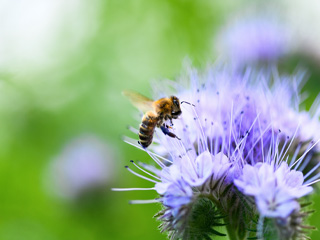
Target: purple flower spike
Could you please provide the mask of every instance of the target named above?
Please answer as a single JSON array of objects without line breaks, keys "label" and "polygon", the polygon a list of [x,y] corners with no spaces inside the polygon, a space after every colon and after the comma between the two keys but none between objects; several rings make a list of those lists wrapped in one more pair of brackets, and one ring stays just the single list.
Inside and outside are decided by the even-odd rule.
[{"label": "purple flower spike", "polygon": [[[218,64],[200,75],[195,69],[187,68],[188,73],[175,82],[168,81],[157,88],[155,99],[164,97],[158,93],[167,92],[161,90],[164,85],[173,91],[163,95],[176,95],[181,101],[186,101],[191,104],[181,103],[182,115],[177,119],[173,119],[173,126],[169,130],[180,138],[171,138],[156,129],[152,144],[145,150],[155,162],[158,167],[132,162],[136,170],[130,167],[126,168],[132,173],[150,182],[154,188],[135,188],[113,189],[117,191],[138,190],[154,190],[161,196],[154,200],[139,200],[132,203],[145,203],[160,202],[165,207],[157,216],[162,222],[161,229],[168,232],[171,239],[208,239],[213,235],[225,235],[215,230],[215,226],[221,226],[223,222],[230,225],[227,229],[230,239],[261,238],[271,229],[276,229],[274,239],[290,239],[294,236],[305,237],[301,231],[303,220],[308,214],[302,212],[301,198],[313,192],[311,185],[319,181],[320,175],[318,171],[320,163],[316,162],[315,153],[319,153],[317,134],[320,127],[319,119],[320,109],[315,102],[312,112],[300,111],[300,92],[303,85],[303,74],[281,76],[274,68],[258,71],[250,67],[244,71],[240,71]],[[137,139],[125,138],[125,142],[142,149],[137,143]],[[257,232],[252,233],[248,230],[257,228]],[[131,128],[136,135],[138,130]],[[272,219],[264,223],[263,219]],[[170,125],[169,121],[165,124]]]}]

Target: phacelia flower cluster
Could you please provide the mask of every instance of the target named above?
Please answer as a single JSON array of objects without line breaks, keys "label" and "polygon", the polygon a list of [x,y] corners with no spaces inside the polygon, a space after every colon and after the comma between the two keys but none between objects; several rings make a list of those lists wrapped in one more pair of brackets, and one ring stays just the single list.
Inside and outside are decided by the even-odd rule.
[{"label": "phacelia flower cluster", "polygon": [[[167,96],[171,94],[196,106],[181,104],[182,112],[181,118],[173,121],[172,131],[182,140],[171,138],[156,130],[153,144],[145,150],[155,161],[157,167],[131,161],[136,170],[131,167],[126,167],[130,172],[149,181],[154,185],[150,188],[118,189],[113,190],[154,190],[159,194],[159,198],[152,200],[138,200],[131,203],[143,203],[160,202],[164,207],[156,216],[161,222],[162,231],[167,231],[171,239],[208,239],[214,235],[228,235],[229,239],[257,238],[262,239],[304,239],[306,227],[303,223],[309,212],[303,211],[306,204],[302,198],[313,192],[312,185],[319,180],[317,153],[320,136],[319,110],[314,104],[312,113],[299,109],[302,101],[300,97],[304,76],[302,72],[291,75],[280,75],[275,68],[256,70],[248,67],[245,71],[233,70],[225,64],[215,64],[202,74],[188,66],[185,74],[174,82],[165,82],[173,92],[167,92]],[[136,139],[125,138],[127,142],[141,149]],[[226,232],[217,231],[215,227],[225,226]],[[154,98],[164,97],[159,95]],[[156,89],[158,93],[163,91]]]},{"label": "phacelia flower cluster", "polygon": [[51,161],[46,173],[45,180],[50,190],[60,197],[71,200],[76,199],[95,190],[103,189],[112,182],[114,165],[111,159],[115,152],[110,150],[110,146],[94,135],[83,135],[72,140],[65,145],[63,151]]},{"label": "phacelia flower cluster", "polygon": [[226,26],[223,26],[223,28],[218,35],[218,39],[216,41],[216,45],[221,53],[233,60],[234,64],[241,65],[248,63],[265,62],[271,62],[276,61],[288,54],[290,47],[290,33],[288,28],[275,19],[270,20],[270,16],[252,17],[237,19],[239,21],[234,21]]}]

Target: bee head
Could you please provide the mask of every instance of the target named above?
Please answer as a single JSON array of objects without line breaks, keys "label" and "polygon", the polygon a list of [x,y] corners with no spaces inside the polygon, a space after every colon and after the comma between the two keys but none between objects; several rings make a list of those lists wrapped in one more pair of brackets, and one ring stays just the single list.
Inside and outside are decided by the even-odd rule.
[{"label": "bee head", "polygon": [[173,118],[178,118],[178,117],[182,112],[181,113],[180,103],[179,99],[175,96],[171,96],[170,98],[172,102],[172,111],[171,113]]}]

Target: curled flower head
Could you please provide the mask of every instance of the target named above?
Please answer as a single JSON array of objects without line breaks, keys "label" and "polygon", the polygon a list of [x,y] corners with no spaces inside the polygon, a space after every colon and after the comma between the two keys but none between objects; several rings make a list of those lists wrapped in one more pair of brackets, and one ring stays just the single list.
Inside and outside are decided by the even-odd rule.
[{"label": "curled flower head", "polygon": [[[293,225],[293,222],[302,222],[300,199],[313,191],[311,185],[320,179],[317,170],[320,164],[309,166],[315,158],[313,153],[319,151],[315,147],[317,142],[307,143],[316,138],[316,135],[305,134],[301,127],[315,117],[311,113],[299,110],[302,81],[302,74],[290,76],[280,76],[275,69],[257,71],[251,68],[243,72],[231,71],[226,65],[220,66],[216,65],[203,74],[199,74],[196,70],[189,68],[188,73],[176,82],[169,83],[177,96],[191,104],[182,104],[182,113],[180,118],[173,121],[172,130],[179,138],[170,138],[159,131],[155,132],[154,143],[145,150],[157,164],[158,168],[144,164],[133,164],[141,174],[129,167],[129,171],[153,183],[154,187],[144,190],[155,190],[160,196],[156,200],[132,201],[136,203],[162,202],[164,208],[157,216],[162,222],[162,231],[168,231],[171,238],[194,239],[207,239],[211,234],[224,235],[216,230],[215,226],[227,225],[227,231],[230,238],[237,235],[242,239],[246,237],[255,237],[257,233],[247,230],[256,228],[261,235],[265,233],[264,224],[257,224],[261,217],[275,221],[274,228],[279,228],[279,233],[292,236],[300,234],[301,225]],[[195,224],[200,215],[209,218],[204,225]],[[126,142],[143,150],[135,139],[126,138]],[[313,127],[320,128],[319,122],[315,121]],[[116,190],[143,190],[139,188],[132,189],[113,189]],[[132,132],[139,133],[133,127]],[[167,95],[174,94],[168,91]]]}]

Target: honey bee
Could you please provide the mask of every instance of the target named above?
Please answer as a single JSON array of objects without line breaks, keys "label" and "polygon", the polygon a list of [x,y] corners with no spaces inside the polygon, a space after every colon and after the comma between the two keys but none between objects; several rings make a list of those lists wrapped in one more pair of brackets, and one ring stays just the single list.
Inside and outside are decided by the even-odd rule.
[{"label": "honey bee", "polygon": [[153,137],[154,132],[156,127],[160,128],[164,134],[174,138],[182,140],[169,130],[171,127],[165,124],[164,121],[169,120],[173,126],[172,119],[177,119],[182,113],[179,100],[176,96],[172,96],[164,98],[161,98],[155,101],[144,96],[138,93],[128,91],[124,91],[122,94],[129,98],[133,105],[145,113],[142,118],[142,121],[139,128],[139,139],[138,143],[144,148],[146,148],[152,143]]}]

